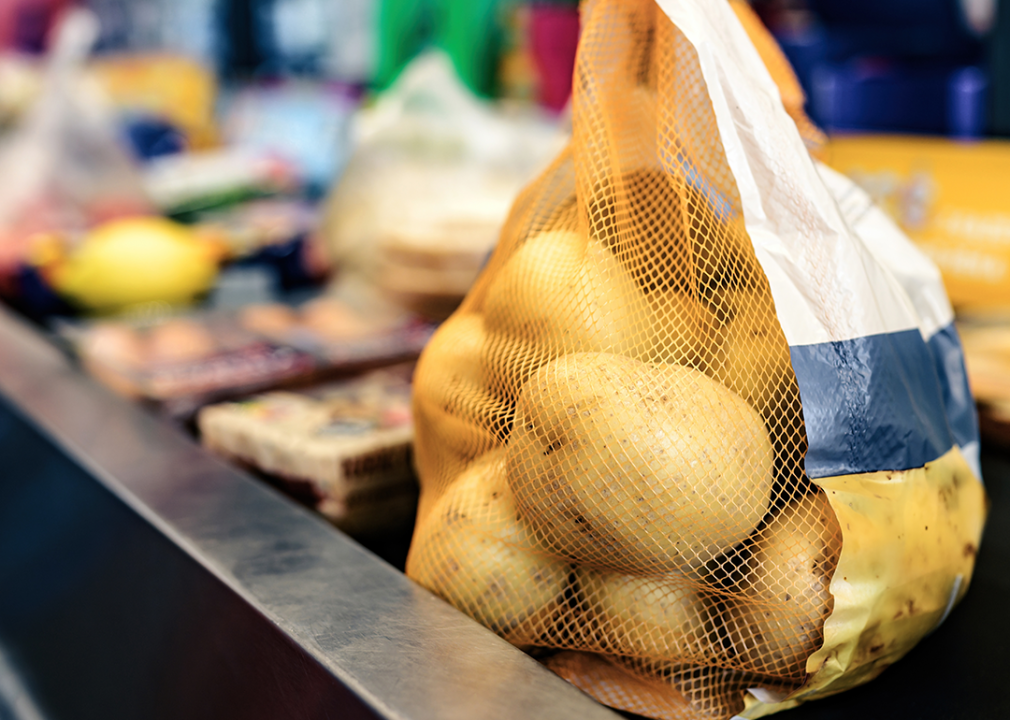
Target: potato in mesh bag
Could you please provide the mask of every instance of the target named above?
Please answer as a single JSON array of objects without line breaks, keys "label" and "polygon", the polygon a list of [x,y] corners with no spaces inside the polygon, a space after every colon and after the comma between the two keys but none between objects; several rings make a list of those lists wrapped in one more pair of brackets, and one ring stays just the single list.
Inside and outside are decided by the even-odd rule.
[{"label": "potato in mesh bag", "polygon": [[680,657],[703,663],[715,661],[721,656],[722,650],[710,605],[704,594],[686,578],[675,573],[664,576],[640,576],[581,567],[576,570],[577,587],[586,608],[586,613],[600,639],[599,650],[632,658],[657,659]]},{"label": "potato in mesh bag", "polygon": [[763,674],[803,677],[807,658],[819,647],[824,621],[833,606],[829,586],[841,547],[841,533],[835,514],[821,490],[801,498],[790,501],[757,536],[745,579],[744,597],[732,602],[726,624],[733,652],[745,666]]},{"label": "potato in mesh bag", "polygon": [[705,369],[709,375],[741,396],[766,419],[781,422],[783,417],[782,406],[784,402],[799,399],[795,376],[791,364],[789,348],[784,339],[773,305],[767,295],[753,290],[728,289],[717,292],[710,301],[718,328],[711,333],[711,353]]},{"label": "potato in mesh bag", "polygon": [[573,560],[644,572],[696,570],[746,538],[757,526],[770,507],[773,478],[773,453],[765,426],[755,411],[735,394],[698,371],[678,365],[653,365],[610,353],[580,353],[563,356],[542,367],[522,388],[507,449],[508,479],[522,513],[540,530],[550,548]]},{"label": "potato in mesh bag", "polygon": [[477,313],[460,313],[447,320],[435,333],[419,363],[415,375],[414,412],[420,420],[417,424],[418,446],[421,452],[434,452],[440,457],[450,458],[459,466],[492,449],[507,426],[510,416],[509,408],[485,388],[478,363],[488,341],[483,316]]},{"label": "potato in mesh bag", "polygon": [[913,303],[816,173],[796,126],[728,4],[695,0],[586,0],[574,79],[571,145],[517,200],[489,263],[454,317],[423,356],[415,385],[418,428],[416,463],[423,491],[408,573],[516,644],[540,646],[549,667],[606,705],[662,720],[757,717],[867,681],[908,651],[963,594],[971,573],[984,513],[984,491],[959,450],[977,440],[939,384],[957,388],[956,365],[931,355],[930,334],[949,325],[942,286],[923,290],[935,302]]},{"label": "potato in mesh bag", "polygon": [[516,643],[529,643],[540,635],[542,627],[561,600],[570,574],[569,564],[551,556],[540,545],[533,531],[519,516],[506,480],[503,452],[495,451],[482,456],[457,478],[429,511],[415,533],[407,568],[410,576],[481,623]]},{"label": "potato in mesh bag", "polygon": [[630,277],[613,255],[597,242],[583,239],[573,231],[555,230],[536,234],[525,241],[507,261],[488,288],[484,308],[488,331],[502,337],[495,348],[504,351],[484,363],[485,381],[509,394],[516,394],[523,381],[544,361],[567,352],[608,351],[646,359],[652,349],[651,329],[655,323],[651,307]]}]

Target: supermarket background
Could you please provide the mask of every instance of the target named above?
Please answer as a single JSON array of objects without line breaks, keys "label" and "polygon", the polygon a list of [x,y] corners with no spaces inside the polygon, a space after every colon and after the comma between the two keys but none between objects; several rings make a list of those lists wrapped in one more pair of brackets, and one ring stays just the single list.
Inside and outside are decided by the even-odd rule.
[{"label": "supermarket background", "polygon": [[[410,364],[469,289],[490,254],[516,195],[563,149],[571,129],[567,105],[580,26],[575,2],[536,0],[4,0],[0,10],[0,296],[100,381],[195,433],[211,448],[255,469],[351,532],[410,527],[417,489],[410,466]],[[790,60],[806,98],[806,112],[827,138],[811,151],[858,182],[939,265],[958,316],[985,435],[1000,442],[1010,421],[1010,207],[1004,185],[1010,173],[1010,44],[1010,5],[992,0],[853,1],[755,0],[752,6]],[[322,457],[355,457],[379,444],[387,454],[380,481],[326,480],[298,466],[308,438]]]},{"label": "supermarket background", "polygon": [[[33,336],[0,352],[0,372],[29,379],[0,395],[0,449],[6,446],[7,498],[24,488],[38,515],[6,508],[7,577],[41,578],[38,593],[0,593],[0,631],[31,651],[66,697],[92,699],[94,679],[112,679],[108,697],[142,697],[138,656],[159,631],[186,646],[220,642],[213,652],[157,659],[157,668],[188,657],[233,658],[236,677],[275,663],[280,653],[240,623],[217,623],[234,609],[207,611],[204,626],[175,608],[203,595],[178,582],[185,573],[111,522],[100,500],[83,501],[92,486],[48,456],[53,448],[18,425],[14,407],[54,373],[43,361],[37,375],[2,357],[44,358],[30,346],[39,337],[127,403],[78,376],[53,383],[48,414],[96,430],[75,449],[118,458],[171,517],[197,516],[205,547],[247,551],[244,582],[319,570],[298,542],[343,536],[318,522],[303,534],[254,548],[253,541],[293,529],[276,519],[260,480],[312,510],[402,571],[419,499],[412,459],[411,377],[416,358],[470,288],[492,252],[515,198],[564,148],[571,130],[568,105],[579,30],[578,2],[554,0],[0,0],[0,337]],[[956,313],[987,451],[1010,447],[1010,116],[1010,2],[981,0],[755,0],[750,4],[794,67],[809,117],[824,134],[810,151],[863,187],[940,267]],[[990,483],[994,511],[971,601],[924,647],[870,688],[906,712],[933,705],[996,708],[1006,623],[1002,484]],[[382,609],[388,599],[415,598],[398,586],[361,581],[354,564],[347,578],[333,572],[325,593]],[[385,640],[403,631],[404,647],[417,647],[416,628],[347,623],[342,605],[330,639],[342,651],[370,631]],[[295,593],[317,594],[298,609],[299,618],[311,618],[323,585],[293,583],[279,595],[289,610]],[[193,440],[242,470],[237,485],[202,483],[221,468]],[[62,602],[75,582],[92,584],[93,616]],[[215,512],[232,507],[245,534],[224,540]],[[376,670],[442,670],[431,658],[397,667],[402,652]],[[1004,477],[1009,467],[992,452],[985,476]],[[544,700],[508,690],[499,703]],[[129,672],[104,672],[116,651]],[[0,646],[0,719],[3,714],[4,647]],[[163,619],[135,598],[156,597]],[[209,661],[191,671],[220,679]],[[432,691],[434,707],[459,701]],[[466,649],[474,636],[464,627],[457,648]],[[124,617],[142,631],[120,632]],[[80,658],[87,673],[65,672]],[[854,690],[838,702],[863,703]],[[360,556],[332,554],[333,564]],[[457,669],[473,659],[460,651]]]}]

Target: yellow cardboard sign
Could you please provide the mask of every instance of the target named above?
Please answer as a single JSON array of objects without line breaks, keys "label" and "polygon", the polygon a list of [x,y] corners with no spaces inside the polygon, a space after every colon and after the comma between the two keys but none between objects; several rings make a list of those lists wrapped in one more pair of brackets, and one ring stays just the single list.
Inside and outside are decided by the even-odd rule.
[{"label": "yellow cardboard sign", "polygon": [[829,165],[850,177],[868,192],[936,263],[942,272],[949,296],[956,308],[1010,306],[1010,193],[1007,188],[1010,177],[1010,143],[990,140],[973,142],[955,141],[944,138],[891,136],[835,136],[828,143],[826,160]]}]

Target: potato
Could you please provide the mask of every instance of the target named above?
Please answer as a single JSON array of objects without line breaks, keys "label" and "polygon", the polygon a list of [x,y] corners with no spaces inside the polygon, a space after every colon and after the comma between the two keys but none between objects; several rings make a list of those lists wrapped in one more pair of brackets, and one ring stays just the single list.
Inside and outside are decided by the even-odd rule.
[{"label": "potato", "polygon": [[611,572],[600,572],[587,568],[576,568],[578,588],[584,597],[589,617],[605,640],[607,652],[648,660],[711,662],[717,655],[718,640],[705,602],[701,594],[683,577],[638,576]]},{"label": "potato", "polygon": [[759,415],[738,396],[696,370],[676,365],[652,365],[608,353],[581,353],[561,357],[544,366],[527,382],[518,400],[507,456],[509,481],[524,516],[537,527],[552,548],[580,562],[645,573],[687,569],[695,570],[749,536],[769,509],[773,479],[773,451]]},{"label": "potato", "polygon": [[424,517],[412,544],[407,570],[409,576],[494,631],[516,641],[531,640],[537,633],[537,624],[545,621],[556,608],[566,586],[571,567],[550,555],[539,544],[532,530],[520,519],[505,476],[504,451],[499,450],[481,457],[459,476]]},{"label": "potato", "polygon": [[649,293],[647,299],[654,312],[655,322],[651,344],[653,349],[650,359],[654,362],[672,363],[700,367],[711,354],[715,320],[707,306],[691,297],[688,293],[673,289],[663,289]]},{"label": "potato", "polygon": [[481,377],[480,358],[486,339],[482,315],[474,313],[455,314],[439,328],[422,354],[415,375],[414,405],[417,416],[418,445],[430,446],[436,452],[445,451],[456,455],[465,463],[495,447],[500,441],[497,434],[507,421],[508,411],[505,405],[486,389]]},{"label": "potato", "polygon": [[768,421],[781,411],[785,398],[799,397],[787,343],[781,329],[770,297],[755,291],[726,291],[715,298],[715,314],[726,318],[725,324],[715,333],[716,347],[708,368],[708,374],[741,396]]},{"label": "potato", "polygon": [[591,235],[615,254],[645,292],[673,289],[683,292],[726,288],[752,287],[763,275],[741,217],[730,208],[727,196],[714,184],[701,180],[691,168],[682,168],[695,176],[689,180],[680,169],[658,167],[640,167],[623,172],[597,184],[586,202]]},{"label": "potato", "polygon": [[667,679],[672,688],[682,695],[691,705],[691,720],[724,720],[728,717],[734,717],[743,712],[745,707],[740,685],[741,678],[739,671],[718,666],[701,667],[693,663],[669,666],[658,673]]},{"label": "potato", "polygon": [[745,588],[746,598],[730,609],[727,623],[730,640],[738,657],[754,670],[778,676],[802,676],[807,658],[820,646],[824,621],[832,609],[833,599],[829,591],[830,580],[841,550],[841,535],[837,520],[824,494],[820,491],[788,503],[757,537]]},{"label": "potato", "polygon": [[500,332],[493,332],[488,334],[479,362],[481,382],[492,392],[501,397],[514,398],[524,381],[542,365],[556,355],[549,347]]},{"label": "potato", "polygon": [[[484,309],[488,331],[535,349],[533,356],[540,363],[564,353],[586,351],[605,351],[645,358],[651,353],[651,332],[655,322],[650,306],[616,258],[596,241],[584,241],[576,232],[555,230],[541,233],[527,240],[507,262],[488,288]],[[498,373],[511,395],[517,394],[521,384],[537,367],[498,364]]]}]

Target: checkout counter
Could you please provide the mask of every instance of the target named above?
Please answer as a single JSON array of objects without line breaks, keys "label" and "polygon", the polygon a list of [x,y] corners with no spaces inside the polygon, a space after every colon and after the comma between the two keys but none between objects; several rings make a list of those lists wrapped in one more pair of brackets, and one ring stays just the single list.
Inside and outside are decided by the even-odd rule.
[{"label": "checkout counter", "polygon": [[[177,718],[460,720],[607,720],[623,716],[596,703],[518,650],[415,584],[384,560],[264,484],[207,453],[185,433],[94,383],[36,331],[0,308],[0,720]],[[987,450],[982,460],[992,507],[970,593],[946,622],[901,662],[867,686],[784,713],[783,720],[1008,718],[1010,711],[1010,458]]]}]

